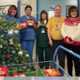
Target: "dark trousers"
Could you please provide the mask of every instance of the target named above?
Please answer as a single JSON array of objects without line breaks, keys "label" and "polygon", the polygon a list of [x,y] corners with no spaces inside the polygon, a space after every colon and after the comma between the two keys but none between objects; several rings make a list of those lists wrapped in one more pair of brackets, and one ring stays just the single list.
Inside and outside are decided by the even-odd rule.
[{"label": "dark trousers", "polygon": [[[50,46],[50,50],[51,60],[53,60],[53,56],[56,48],[60,45],[64,46],[63,45],[63,40],[53,40],[53,47]],[[59,64],[63,69],[65,66],[65,55],[62,49],[59,49],[58,54]]]},{"label": "dark trousers", "polygon": [[[49,47],[44,48],[40,47],[37,47],[38,56],[39,62],[46,61],[50,61],[50,51]],[[40,68],[44,68],[42,67],[45,66],[45,68],[49,68],[49,64],[51,63],[48,62],[46,63],[41,63],[39,64]],[[44,57],[44,49],[45,51],[45,60]]]},{"label": "dark trousers", "polygon": [[[75,73],[76,76],[79,76],[79,59],[65,51],[65,52],[67,56],[67,62],[68,72],[72,77],[72,72],[73,62],[71,61],[74,61]],[[64,47],[69,48],[67,49],[71,50],[76,53],[79,54],[80,50],[80,46],[74,46],[66,44],[64,44]]]}]

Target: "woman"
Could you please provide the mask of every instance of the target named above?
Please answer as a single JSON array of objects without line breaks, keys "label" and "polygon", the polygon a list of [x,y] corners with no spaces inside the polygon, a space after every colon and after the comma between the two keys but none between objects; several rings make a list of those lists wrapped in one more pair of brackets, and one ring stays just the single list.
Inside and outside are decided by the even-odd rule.
[{"label": "woman", "polygon": [[[16,6],[15,5],[11,5],[8,10],[8,14],[5,15],[7,21],[8,19],[10,22],[14,22],[13,21],[18,19],[18,11]],[[15,36],[20,39],[20,35],[18,34],[14,34],[11,36]],[[8,34],[5,36],[10,36]]]},{"label": "woman", "polygon": [[[22,49],[28,51],[28,53],[30,57],[31,63],[32,61],[32,56],[34,43],[35,37],[35,33],[34,28],[37,26],[33,25],[35,26],[29,26],[25,29],[26,28],[22,29],[24,28],[19,28],[20,32],[20,36],[21,46]],[[26,14],[20,18],[18,22],[22,22],[25,23],[28,19],[31,20],[35,20],[36,21],[34,17],[32,15],[31,17],[32,7],[29,5],[25,7],[25,12]],[[31,65],[31,68],[33,68],[33,65]]]},{"label": "woman", "polygon": [[[40,19],[37,23],[37,37],[36,35],[37,41],[37,49],[39,61],[40,62],[44,61],[44,53],[43,55],[44,51],[45,49],[45,61],[49,61],[50,59],[50,55],[49,46],[49,42],[47,34],[47,30],[46,25],[48,21],[48,15],[46,11],[44,10],[43,10],[40,15]],[[45,65],[45,68],[48,69],[49,67],[49,63],[45,63],[45,64],[40,64],[40,68],[43,69],[44,65]]]},{"label": "woman", "polygon": [[[80,18],[77,16],[79,16],[79,12],[77,7],[75,6],[71,6],[69,9],[69,18],[66,18],[62,26],[61,31],[62,35],[64,39],[63,42],[64,40],[64,46],[69,49],[78,54],[79,54],[80,50]],[[74,61],[75,68],[76,76],[79,76],[79,59],[70,54],[66,52],[67,58],[68,72],[72,77],[72,69],[73,65],[72,60]]]}]

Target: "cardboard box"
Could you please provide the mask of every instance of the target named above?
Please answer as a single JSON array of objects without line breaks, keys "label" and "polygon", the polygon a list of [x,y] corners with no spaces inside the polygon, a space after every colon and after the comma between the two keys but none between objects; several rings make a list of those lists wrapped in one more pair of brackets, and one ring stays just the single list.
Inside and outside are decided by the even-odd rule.
[{"label": "cardboard box", "polygon": [[8,68],[6,67],[0,67],[0,76],[7,76],[5,77],[9,76]]},{"label": "cardboard box", "polygon": [[57,71],[54,69],[44,69],[43,74],[44,72],[45,76],[50,76],[48,77],[57,76],[61,76],[61,74]]},{"label": "cardboard box", "polygon": [[24,28],[22,29],[27,28],[27,24],[25,23],[18,23],[18,27],[22,28]]},{"label": "cardboard box", "polygon": [[34,26],[35,24],[35,20],[27,20],[26,24],[27,22],[27,26]]}]

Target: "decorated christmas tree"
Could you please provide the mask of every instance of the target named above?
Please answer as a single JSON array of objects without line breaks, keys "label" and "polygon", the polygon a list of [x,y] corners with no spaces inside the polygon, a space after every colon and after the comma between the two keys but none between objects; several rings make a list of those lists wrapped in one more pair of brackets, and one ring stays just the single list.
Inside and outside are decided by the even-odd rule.
[{"label": "decorated christmas tree", "polygon": [[[26,53],[28,52],[21,49],[20,40],[16,37],[11,35],[13,35],[13,33],[18,34],[19,33],[17,25],[17,20],[16,20],[12,22],[10,22],[10,21],[5,18],[7,17],[4,17],[5,13],[6,13],[4,9],[6,9],[4,8],[10,5],[6,5],[4,6],[0,6],[0,18],[1,16],[0,23],[0,65],[9,65],[18,64],[30,62],[30,59],[28,54]],[[7,34],[10,36],[5,36]],[[11,12],[11,11],[12,10],[8,11]]]}]

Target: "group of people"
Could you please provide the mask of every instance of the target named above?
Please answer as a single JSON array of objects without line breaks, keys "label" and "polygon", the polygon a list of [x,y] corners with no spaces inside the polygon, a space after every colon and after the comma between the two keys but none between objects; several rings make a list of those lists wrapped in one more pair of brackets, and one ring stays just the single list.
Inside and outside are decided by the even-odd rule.
[{"label": "group of people", "polygon": [[[24,29],[19,27],[20,32],[17,35],[15,34],[12,35],[15,36],[19,38],[20,39],[21,47],[24,50],[28,51],[29,57],[30,55],[31,63],[32,61],[32,57],[34,42],[36,38],[37,47],[37,51],[39,62],[46,61],[48,61],[53,60],[53,56],[56,48],[60,45],[61,45],[73,51],[77,54],[79,54],[80,44],[80,21],[78,8],[75,6],[71,6],[69,9],[69,13],[68,11],[69,16],[70,17],[66,18],[62,16],[61,15],[62,9],[61,11],[61,6],[57,5],[54,10],[55,14],[55,15],[48,20],[48,14],[44,9],[40,14],[40,19],[41,20],[37,21],[36,20],[32,15],[31,17],[32,7],[29,5],[28,4],[25,8],[25,15],[19,18],[18,17],[18,11],[16,6],[15,5],[11,5],[13,6],[10,6],[9,11],[11,8],[12,12],[13,13],[9,13],[6,15],[5,16],[7,19],[8,20],[12,22],[13,21],[17,19],[18,19],[18,22],[26,22],[27,19],[34,20],[35,20],[35,25],[33,26],[27,26],[29,27],[25,28]],[[75,75],[78,76],[79,76],[79,63],[80,65],[79,59],[72,55],[61,49],[59,49],[58,53],[59,65],[63,68],[65,68],[65,54],[67,57],[68,72],[72,77],[73,62],[71,61],[74,61],[75,69]],[[47,63],[40,63],[39,65],[42,70],[45,65],[46,70],[47,69],[48,69],[50,64],[49,62]],[[31,65],[31,68],[33,68],[33,65]],[[45,54],[45,59],[44,56],[44,52]]]}]

